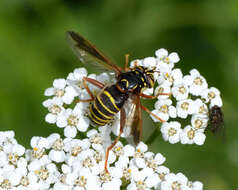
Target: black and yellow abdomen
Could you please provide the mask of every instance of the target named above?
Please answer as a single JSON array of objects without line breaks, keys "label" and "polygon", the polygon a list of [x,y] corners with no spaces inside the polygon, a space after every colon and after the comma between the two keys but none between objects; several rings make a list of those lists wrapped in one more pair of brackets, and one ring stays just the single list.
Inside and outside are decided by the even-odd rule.
[{"label": "black and yellow abdomen", "polygon": [[114,116],[118,113],[128,98],[128,93],[123,93],[118,90],[115,84],[107,87],[98,94],[94,101],[90,106],[90,112],[89,116],[90,118],[96,125],[101,126],[108,124],[109,122],[113,120]]}]

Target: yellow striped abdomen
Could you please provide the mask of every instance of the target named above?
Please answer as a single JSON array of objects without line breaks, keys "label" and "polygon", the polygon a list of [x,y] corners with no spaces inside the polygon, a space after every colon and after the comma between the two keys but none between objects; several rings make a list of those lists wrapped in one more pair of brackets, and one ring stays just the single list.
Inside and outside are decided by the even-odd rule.
[{"label": "yellow striped abdomen", "polygon": [[90,106],[90,112],[89,116],[90,118],[96,125],[101,126],[108,124],[109,122],[113,120],[114,116],[119,112],[121,108],[124,104],[128,97],[128,95],[129,94],[120,92],[117,88],[116,85],[111,85],[113,86],[106,87],[102,92],[98,94],[94,101]]}]

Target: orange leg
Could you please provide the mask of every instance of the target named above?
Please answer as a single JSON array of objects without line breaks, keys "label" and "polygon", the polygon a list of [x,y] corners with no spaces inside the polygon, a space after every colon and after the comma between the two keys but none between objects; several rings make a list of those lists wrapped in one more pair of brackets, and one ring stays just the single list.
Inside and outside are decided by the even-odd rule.
[{"label": "orange leg", "polygon": [[154,96],[148,95],[141,93],[140,92],[139,96],[150,99],[154,99],[161,95],[165,95],[169,96],[172,94],[170,93],[158,93]]},{"label": "orange leg", "polygon": [[120,138],[123,131],[124,125],[125,125],[126,115],[124,108],[122,108],[120,112],[120,132],[119,134],[112,144],[107,148],[105,158],[105,163],[104,168],[106,173],[110,173],[109,172],[107,168],[109,155],[109,151],[116,145]]},{"label": "orange leg", "polygon": [[88,78],[89,77],[84,77],[83,80],[83,84],[86,90],[90,96],[92,98],[83,100],[78,100],[78,102],[89,102],[94,100],[94,96],[92,92],[90,90],[87,84],[87,82],[88,82],[98,87],[98,88],[102,88],[100,89],[104,88],[105,85],[102,83],[94,79]]},{"label": "orange leg", "polygon": [[164,123],[166,121],[162,119],[153,113],[147,108],[142,105],[141,104],[141,108],[148,113],[160,121],[160,122]]},{"label": "orange leg", "polygon": [[127,72],[131,69],[128,68],[129,58],[129,54],[126,54],[125,57],[125,64],[124,68],[125,72]]}]

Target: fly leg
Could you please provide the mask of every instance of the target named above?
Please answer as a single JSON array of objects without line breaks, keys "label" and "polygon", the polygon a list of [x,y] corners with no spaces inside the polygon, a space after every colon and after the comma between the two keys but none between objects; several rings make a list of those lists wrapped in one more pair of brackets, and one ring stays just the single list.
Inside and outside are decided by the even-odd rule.
[{"label": "fly leg", "polygon": [[104,168],[106,173],[109,173],[107,166],[108,165],[109,151],[116,145],[120,138],[123,131],[124,125],[125,127],[126,114],[124,108],[122,108],[120,112],[120,132],[119,134],[112,144],[107,148],[105,158],[105,163]]},{"label": "fly leg", "polygon": [[131,69],[128,68],[129,60],[129,54],[126,54],[125,57],[125,64],[124,68],[125,72],[127,72]]},{"label": "fly leg", "polygon": [[173,93],[158,93],[154,96],[148,95],[141,93],[140,92],[139,96],[150,99],[156,99],[158,96],[163,95],[169,96]]},{"label": "fly leg", "polygon": [[142,105],[141,104],[141,108],[148,113],[157,119],[162,123],[166,122],[165,121],[165,120],[162,119],[155,114],[153,113],[147,108]]},{"label": "fly leg", "polygon": [[91,97],[90,99],[78,100],[78,102],[90,102],[94,100],[95,98],[93,94],[90,90],[88,86],[87,82],[96,86],[97,87],[102,89],[102,87],[103,89],[105,85],[102,83],[94,79],[88,78],[89,77],[84,77],[83,80],[83,84],[86,90],[90,96]]}]

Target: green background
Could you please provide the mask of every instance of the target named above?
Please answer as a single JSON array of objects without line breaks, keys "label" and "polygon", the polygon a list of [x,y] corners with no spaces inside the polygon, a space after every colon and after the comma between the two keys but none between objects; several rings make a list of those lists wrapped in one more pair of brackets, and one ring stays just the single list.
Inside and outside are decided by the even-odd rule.
[{"label": "green background", "polygon": [[[213,190],[230,190],[237,189],[238,169],[237,109],[238,103],[238,52],[238,1],[204,0],[191,1],[187,0],[122,0],[118,1],[106,0],[102,1],[56,0],[0,0],[0,7],[0,130],[15,130],[18,142],[28,147],[32,136],[46,136],[53,132],[63,133],[53,125],[45,123],[44,118],[47,111],[41,104],[46,99],[43,95],[45,89],[51,86],[54,79],[64,77],[75,68],[81,66],[69,47],[65,36],[65,32],[72,29],[79,32],[91,41],[108,56],[120,65],[124,65],[124,54],[130,53],[131,59],[148,57],[154,55],[154,51],[162,47],[179,53],[181,60],[177,65],[186,74],[193,68],[197,68],[203,76],[207,79],[209,86],[214,86],[220,89],[224,103],[223,110],[225,117],[226,139],[218,138],[209,132],[205,144],[201,146],[176,144],[172,145],[163,141],[160,134],[149,148],[153,151],[160,152],[167,158],[166,165],[174,172],[182,172],[192,180],[201,180],[204,184],[204,189]],[[144,114],[144,129],[143,140],[147,139],[156,126],[146,114]]]}]

